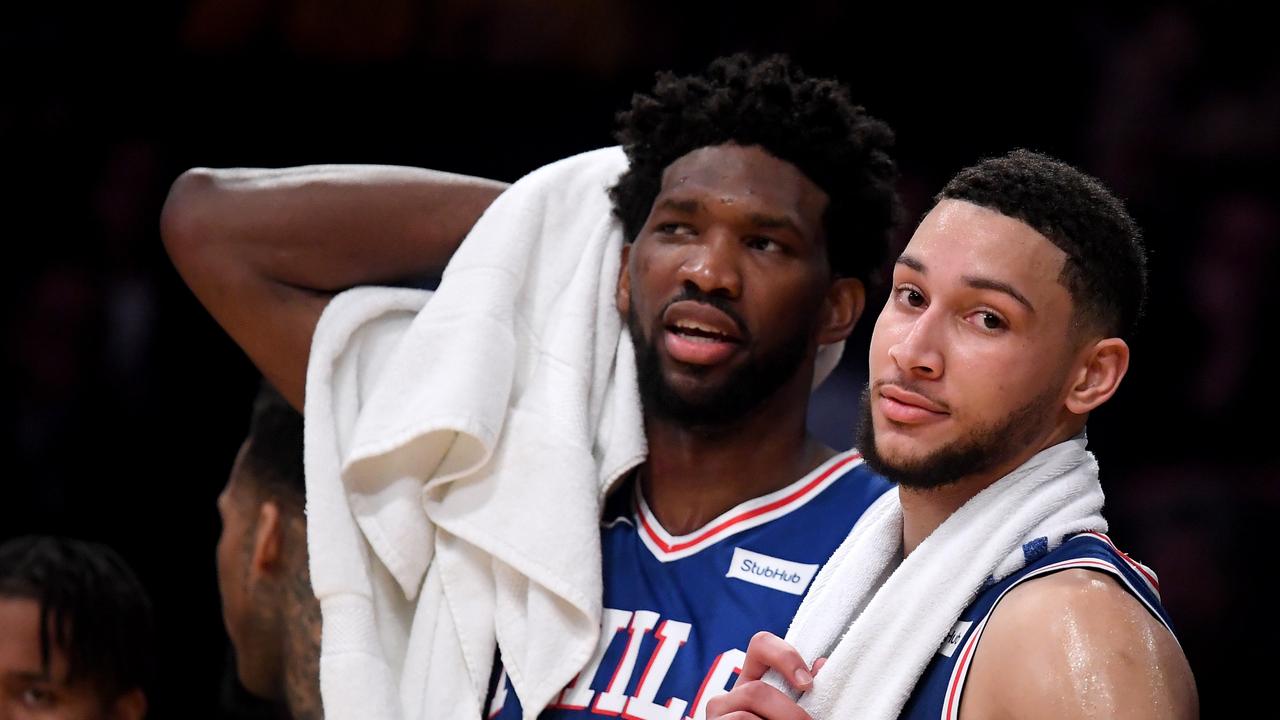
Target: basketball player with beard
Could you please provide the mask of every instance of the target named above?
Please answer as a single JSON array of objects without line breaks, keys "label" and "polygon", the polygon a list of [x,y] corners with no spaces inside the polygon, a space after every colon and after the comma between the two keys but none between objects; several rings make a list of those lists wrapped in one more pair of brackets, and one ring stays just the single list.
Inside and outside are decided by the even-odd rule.
[{"label": "basketball player with beard", "polygon": [[[867,513],[846,548],[871,548],[858,540],[878,532],[895,550],[880,569],[875,550],[849,556],[870,585],[851,574],[829,576],[821,591],[806,598],[788,637],[828,658],[817,683],[791,682],[814,717],[987,718],[1189,718],[1198,716],[1195,681],[1161,602],[1156,574],[1117,549],[1106,535],[1097,465],[1085,448],[1088,415],[1111,398],[1129,368],[1129,344],[1146,296],[1146,256],[1139,230],[1123,206],[1102,184],[1071,166],[1032,152],[1016,151],[963,170],[945,186],[896,263],[891,294],[874,327],[859,443],[869,465],[897,484],[896,523],[874,524],[879,507]],[[711,717],[806,720],[811,714],[760,678],[770,666],[786,678],[817,673],[794,648],[764,632],[751,641],[747,663],[733,692],[714,701]],[[924,640],[918,664],[894,672],[904,680],[897,696],[881,669],[857,662],[882,649],[898,663],[927,615],[952,597],[954,612],[939,620],[940,634]],[[802,636],[806,613],[826,595],[861,610],[839,626],[842,637],[816,640]],[[900,637],[888,631],[866,635],[856,654],[840,652],[856,641],[879,606],[913,618]],[[1009,523],[1009,553],[972,572],[972,586],[960,586],[950,568],[978,564],[985,547],[1002,547],[1003,517],[1029,518],[1025,526]],[[930,606],[879,602],[900,587],[927,588]],[[878,698],[858,693],[863,677],[875,676]],[[848,698],[848,708],[828,698]]]},{"label": "basketball player with beard", "polygon": [[[889,487],[852,451],[838,454],[809,435],[804,425],[819,347],[843,342],[862,312],[867,278],[882,258],[897,210],[890,128],[851,103],[842,84],[809,77],[781,56],[758,62],[737,56],[715,61],[704,74],[678,78],[666,73],[621,116],[618,136],[631,163],[610,194],[626,239],[615,301],[634,338],[649,454],[647,462],[613,494],[602,519],[605,606],[600,644],[588,665],[544,713],[551,717],[604,715],[702,717],[709,699],[728,690],[755,630],[784,630],[816,572],[865,507]],[[474,179],[397,169],[189,172],[176,183],[165,209],[164,236],[171,258],[197,296],[279,389],[300,407],[310,338],[325,302],[345,286],[439,273],[461,238],[502,186]],[[523,711],[499,667],[494,674],[490,716],[521,718]]]}]

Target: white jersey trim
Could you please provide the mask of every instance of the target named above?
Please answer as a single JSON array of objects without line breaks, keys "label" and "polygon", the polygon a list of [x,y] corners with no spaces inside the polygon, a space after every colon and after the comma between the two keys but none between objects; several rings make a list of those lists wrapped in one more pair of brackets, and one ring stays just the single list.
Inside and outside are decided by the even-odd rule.
[{"label": "white jersey trim", "polygon": [[1108,544],[1116,554],[1126,562],[1144,581],[1150,591],[1159,599],[1161,598],[1158,577],[1153,569],[1133,559],[1126,553],[1120,550],[1106,534],[1092,531],[1087,531],[1079,534],[1097,538]]},{"label": "white jersey trim", "polygon": [[637,532],[644,544],[660,562],[670,562],[694,555],[704,549],[738,533],[764,524],[804,506],[838,479],[863,462],[861,454],[855,449],[838,454],[798,480],[781,489],[744,502],[724,513],[694,532],[678,536],[671,535],[661,526],[644,499],[640,484],[636,483],[635,498],[638,523]]}]

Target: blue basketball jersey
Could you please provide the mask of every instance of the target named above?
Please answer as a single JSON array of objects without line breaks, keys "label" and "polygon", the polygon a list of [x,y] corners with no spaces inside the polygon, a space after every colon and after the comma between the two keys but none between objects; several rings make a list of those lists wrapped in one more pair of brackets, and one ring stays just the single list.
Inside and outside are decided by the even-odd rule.
[{"label": "blue basketball jersey", "polygon": [[1026,544],[1023,549],[1030,563],[1008,577],[980,591],[976,599],[961,616],[920,678],[900,717],[904,720],[954,720],[958,719],[965,680],[985,626],[996,606],[1006,593],[1023,582],[1065,569],[1080,568],[1106,573],[1114,577],[1132,594],[1172,633],[1173,628],[1160,601],[1158,580],[1154,572],[1117,549],[1107,536],[1099,533],[1088,532],[1071,537],[1051,553],[1043,539]]},{"label": "blue basketball jersey", "polygon": [[[855,450],[834,457],[792,485],[734,507],[699,530],[684,536],[671,536],[659,525],[636,486],[619,512],[607,512],[602,528],[604,608],[599,645],[588,665],[540,716],[544,718],[582,718],[606,716],[702,720],[708,700],[729,690],[738,675],[750,637],[762,629],[783,636],[819,568],[846,537],[859,517],[891,485],[866,467]],[[521,705],[504,672],[499,674],[488,712],[490,718],[521,719]]]}]

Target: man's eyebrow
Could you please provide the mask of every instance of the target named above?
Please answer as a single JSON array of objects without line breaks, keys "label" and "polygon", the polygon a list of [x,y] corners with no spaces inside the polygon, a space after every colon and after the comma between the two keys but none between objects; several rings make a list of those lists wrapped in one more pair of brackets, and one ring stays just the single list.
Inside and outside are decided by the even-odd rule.
[{"label": "man's eyebrow", "polygon": [[798,225],[789,217],[784,215],[769,215],[758,213],[752,213],[749,217],[750,221],[757,227],[761,229],[782,229],[789,230],[801,235]]},{"label": "man's eyebrow", "polygon": [[53,680],[48,673],[38,670],[12,670],[4,673],[4,676],[16,680],[26,682],[49,682]]},{"label": "man's eyebrow", "polygon": [[992,290],[1006,294],[1026,307],[1030,312],[1035,313],[1035,308],[1028,299],[1011,285],[1005,282],[993,279],[976,276],[963,276],[962,280],[969,286],[978,289]]},{"label": "man's eyebrow", "polygon": [[696,213],[702,210],[702,203],[695,199],[684,199],[666,198],[659,202],[655,209],[669,209],[690,214]]},{"label": "man's eyebrow", "polygon": [[900,264],[905,266],[922,274],[927,274],[927,271],[923,263],[919,260],[911,256],[904,253],[896,260],[896,264]]},{"label": "man's eyebrow", "polygon": [[[1035,313],[1035,308],[1026,297],[1010,284],[999,280],[977,276],[967,276],[962,276],[962,281],[971,288],[990,290],[1004,293],[1026,307],[1030,312]],[[912,256],[904,254],[897,259],[896,264],[900,264],[922,274],[927,274],[927,270],[923,262]]]}]

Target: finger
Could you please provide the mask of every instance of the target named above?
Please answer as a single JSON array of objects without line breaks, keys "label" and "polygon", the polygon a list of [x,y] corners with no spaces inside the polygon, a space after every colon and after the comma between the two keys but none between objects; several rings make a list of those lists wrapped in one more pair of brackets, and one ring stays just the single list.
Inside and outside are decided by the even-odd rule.
[{"label": "finger", "polygon": [[811,720],[810,716],[787,695],[778,689],[759,680],[755,680],[737,686],[729,693],[712,698],[707,704],[707,719],[718,718],[722,720],[756,717],[772,720]]},{"label": "finger", "polygon": [[771,668],[777,671],[798,690],[806,691],[812,686],[812,676],[807,664],[796,650],[781,638],[768,632],[760,631],[750,641],[742,669],[735,686],[758,680]]},{"label": "finger", "polygon": [[826,663],[828,658],[823,657],[818,659],[813,663],[812,674],[815,676]]},{"label": "finger", "polygon": [[710,704],[708,708],[707,720],[768,720],[752,713],[745,711],[737,711],[722,715],[710,714]]}]

